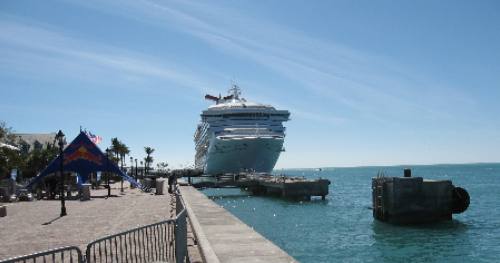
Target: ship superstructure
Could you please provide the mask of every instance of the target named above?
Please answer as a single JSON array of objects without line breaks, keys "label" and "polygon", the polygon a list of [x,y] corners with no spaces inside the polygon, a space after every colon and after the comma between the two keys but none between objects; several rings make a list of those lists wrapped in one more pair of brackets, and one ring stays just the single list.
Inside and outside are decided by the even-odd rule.
[{"label": "ship superstructure", "polygon": [[290,113],[286,110],[277,110],[271,106],[247,101],[241,97],[241,89],[234,84],[226,97],[206,95],[205,98],[216,102],[201,113],[201,122],[197,127],[194,138],[196,150],[195,165],[197,169],[202,169],[206,175],[215,175],[229,173],[249,172],[268,173],[272,171],[283,149],[285,134],[284,122],[289,120]]}]

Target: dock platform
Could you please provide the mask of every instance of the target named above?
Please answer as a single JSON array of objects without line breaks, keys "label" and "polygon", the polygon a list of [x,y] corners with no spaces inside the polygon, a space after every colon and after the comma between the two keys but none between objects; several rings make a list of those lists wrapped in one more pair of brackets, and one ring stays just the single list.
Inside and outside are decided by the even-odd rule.
[{"label": "dock platform", "polygon": [[239,187],[249,191],[256,195],[268,195],[279,196],[284,198],[309,199],[313,196],[320,196],[323,200],[328,195],[331,182],[326,179],[307,179],[300,177],[292,177],[281,175],[277,176],[265,174],[243,174],[226,175],[211,177],[209,179],[191,184],[196,187]]},{"label": "dock platform", "polygon": [[293,257],[252,229],[230,213],[212,201],[193,187],[189,186],[180,186],[180,191],[185,201],[189,219],[197,240],[201,255],[205,262],[210,263],[225,262],[274,262],[278,263],[283,262],[297,262]]}]

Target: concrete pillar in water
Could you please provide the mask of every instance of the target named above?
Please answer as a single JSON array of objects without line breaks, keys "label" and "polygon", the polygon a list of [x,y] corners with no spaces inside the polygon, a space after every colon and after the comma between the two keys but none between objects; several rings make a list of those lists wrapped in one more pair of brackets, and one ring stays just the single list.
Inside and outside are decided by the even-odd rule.
[{"label": "concrete pillar in water", "polygon": [[462,188],[453,186],[451,180],[425,180],[421,177],[411,177],[411,171],[408,169],[404,169],[404,177],[380,177],[372,178],[372,192],[373,214],[374,218],[387,222],[400,224],[425,223],[452,219],[452,213],[462,213],[467,209],[470,203],[470,198],[466,190]]}]

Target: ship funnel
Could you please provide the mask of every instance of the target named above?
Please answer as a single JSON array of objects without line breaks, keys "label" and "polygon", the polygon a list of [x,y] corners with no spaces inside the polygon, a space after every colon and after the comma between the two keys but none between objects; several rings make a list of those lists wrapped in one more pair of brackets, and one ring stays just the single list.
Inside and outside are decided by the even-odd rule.
[{"label": "ship funnel", "polygon": [[206,96],[205,94],[205,99],[210,100],[217,102],[219,101],[219,98],[208,94]]}]

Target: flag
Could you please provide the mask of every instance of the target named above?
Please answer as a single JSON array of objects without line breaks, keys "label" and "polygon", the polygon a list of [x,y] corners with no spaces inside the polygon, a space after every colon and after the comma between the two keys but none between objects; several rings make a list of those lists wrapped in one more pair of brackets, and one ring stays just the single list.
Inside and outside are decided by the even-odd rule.
[{"label": "flag", "polygon": [[97,145],[98,144],[102,141],[102,137],[97,135],[92,134],[91,132],[85,131],[85,133],[92,142]]}]

